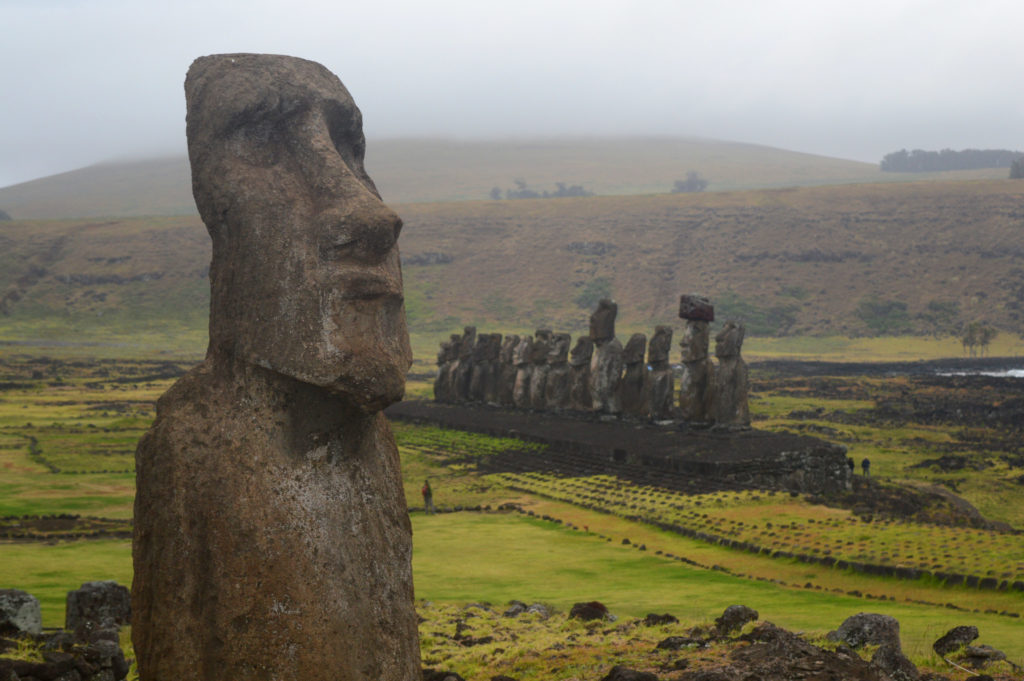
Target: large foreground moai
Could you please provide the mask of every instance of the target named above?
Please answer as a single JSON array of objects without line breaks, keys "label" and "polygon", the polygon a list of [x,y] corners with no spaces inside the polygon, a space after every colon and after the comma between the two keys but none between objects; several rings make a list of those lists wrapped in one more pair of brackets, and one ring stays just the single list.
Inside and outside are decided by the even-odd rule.
[{"label": "large foreground moai", "polygon": [[715,373],[714,420],[716,427],[727,428],[737,428],[749,426],[750,422],[748,402],[749,382],[747,365],[740,355],[745,332],[743,325],[733,321],[727,321],[716,337],[716,346],[715,353],[718,360],[718,366]]},{"label": "large foreground moai", "polygon": [[674,377],[669,358],[673,333],[671,326],[656,326],[655,332],[648,345],[648,359],[649,371],[647,381],[647,402],[651,419],[655,421],[664,421],[673,419],[675,415],[674,400]]},{"label": "large foreground moai", "polygon": [[206,358],[159,399],[156,421],[137,446],[132,634],[142,680],[412,681],[421,677],[411,571],[411,534],[395,444],[381,409],[401,398],[411,355],[405,323],[397,239],[402,221],[383,204],[363,166],[364,141],[360,113],[340,81],[319,64],[289,57],[238,54],[198,58],[186,79],[188,145],[195,200],[212,239],[210,342]]},{"label": "large foreground moai", "polygon": [[594,345],[590,369],[590,378],[592,409],[600,413],[616,415],[620,413],[619,390],[623,366],[622,354],[623,350],[621,343],[615,338],[615,322],[617,314],[617,304],[608,299],[601,299],[597,308],[590,318],[590,337]]},{"label": "large foreground moai", "polygon": [[710,336],[709,323],[714,320],[714,308],[706,298],[690,294],[684,294],[680,300],[679,316],[684,320],[685,324],[680,341],[682,368],[679,398],[680,417],[685,421],[696,423],[705,423],[712,420],[712,406],[714,386],[714,368],[709,356],[709,348]]}]

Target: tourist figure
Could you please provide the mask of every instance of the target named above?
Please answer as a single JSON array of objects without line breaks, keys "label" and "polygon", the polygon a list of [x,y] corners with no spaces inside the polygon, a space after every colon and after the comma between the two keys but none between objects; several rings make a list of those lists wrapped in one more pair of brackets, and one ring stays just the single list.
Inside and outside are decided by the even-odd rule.
[{"label": "tourist figure", "polygon": [[433,501],[433,494],[429,479],[426,479],[422,488],[421,491],[424,501],[424,509],[427,514],[434,514],[436,511]]},{"label": "tourist figure", "polygon": [[870,477],[870,460],[866,457],[861,461],[861,466],[864,477]]}]

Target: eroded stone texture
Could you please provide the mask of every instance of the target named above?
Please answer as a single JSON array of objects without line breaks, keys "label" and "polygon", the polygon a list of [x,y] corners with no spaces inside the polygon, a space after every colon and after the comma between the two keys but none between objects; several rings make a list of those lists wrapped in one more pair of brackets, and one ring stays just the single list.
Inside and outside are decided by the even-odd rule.
[{"label": "eroded stone texture", "polygon": [[411,356],[405,324],[397,239],[402,221],[384,205],[363,167],[361,115],[341,82],[319,64],[289,57],[237,54],[199,58],[186,78],[188,145],[196,204],[212,238],[210,343],[205,361],[176,383],[158,402],[156,421],[137,446],[132,635],[142,681],[202,680],[411,681],[420,677],[416,616],[413,607],[410,528],[394,440],[381,410],[402,397]]},{"label": "eroded stone texture", "polygon": [[530,336],[525,336],[520,342],[514,354],[514,361],[516,368],[516,375],[513,392],[513,405],[519,408],[527,408],[531,406],[530,395],[530,386],[533,367],[532,361],[534,339]]},{"label": "eroded stone texture", "polygon": [[0,635],[40,634],[42,630],[41,609],[38,599],[24,591],[16,589],[0,589]]},{"label": "eroded stone texture", "polygon": [[622,358],[624,369],[619,387],[620,403],[623,415],[639,419],[646,419],[648,415],[648,410],[646,398],[646,380],[647,368],[644,360],[647,342],[646,335],[641,333],[636,333],[631,336],[623,350]]},{"label": "eroded stone texture", "polygon": [[591,360],[590,379],[592,410],[601,413],[616,415],[620,413],[619,390],[623,365],[622,356],[623,349],[621,344],[615,337],[615,321],[617,314],[617,305],[609,299],[602,299],[590,319],[590,337],[594,344],[594,349]]},{"label": "eroded stone texture", "polygon": [[498,403],[504,406],[514,406],[513,396],[516,376],[515,351],[520,342],[519,335],[512,334],[505,336],[502,343],[499,357],[500,369],[498,396]]},{"label": "eroded stone texture", "polygon": [[679,402],[680,417],[685,421],[692,423],[705,423],[711,421],[711,415],[714,384],[714,368],[709,356],[709,344],[710,334],[708,321],[698,320],[686,320],[680,341],[682,373],[680,379]]},{"label": "eroded stone texture", "polygon": [[453,402],[464,402],[470,400],[470,387],[473,365],[473,354],[476,348],[477,338],[477,331],[475,326],[466,326],[460,341],[458,360],[453,364],[452,375],[452,388]]},{"label": "eroded stone texture", "polygon": [[437,357],[438,372],[434,384],[434,392],[435,400],[442,402],[453,402],[452,387],[452,371],[459,354],[459,345],[462,337],[453,333],[448,340],[441,343]]},{"label": "eroded stone texture", "polygon": [[498,359],[501,347],[501,334],[480,334],[473,352],[469,393],[470,401],[496,403],[496,397],[498,377]]},{"label": "eroded stone texture", "polygon": [[558,411],[568,409],[571,403],[571,374],[568,362],[569,347],[571,342],[571,335],[564,333],[557,333],[552,336],[551,347],[547,356],[548,370],[545,389],[546,403],[546,408]]},{"label": "eroded stone texture", "polygon": [[733,321],[728,321],[716,336],[716,348],[715,352],[718,362],[715,374],[714,404],[713,417],[716,427],[747,427],[750,423],[750,418],[748,402],[749,382],[747,365],[740,355],[745,332],[743,325]]},{"label": "eroded stone texture", "polygon": [[108,619],[117,625],[129,624],[131,620],[130,595],[128,589],[112,580],[85,582],[79,589],[69,592],[66,599],[65,630],[74,631],[84,626],[98,625]]},{"label": "eroded stone texture", "polygon": [[588,337],[579,337],[570,354],[569,364],[570,368],[570,409],[582,411],[589,411],[592,406],[590,387],[590,366],[594,345],[592,340]]},{"label": "eroded stone texture", "polygon": [[537,329],[535,335],[531,355],[531,361],[532,367],[530,383],[530,406],[536,409],[543,409],[547,406],[546,397],[546,383],[549,370],[548,357],[551,347],[553,335],[550,329]]},{"label": "eroded stone texture", "polygon": [[648,362],[647,401],[651,419],[658,421],[670,420],[675,416],[674,401],[674,375],[669,361],[673,332],[671,326],[657,326],[648,346]]}]

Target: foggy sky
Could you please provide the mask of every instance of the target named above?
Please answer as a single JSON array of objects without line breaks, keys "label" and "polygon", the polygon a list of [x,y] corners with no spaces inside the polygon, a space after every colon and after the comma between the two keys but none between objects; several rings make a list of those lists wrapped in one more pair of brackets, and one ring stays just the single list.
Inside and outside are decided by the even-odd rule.
[{"label": "foggy sky", "polygon": [[407,136],[477,138],[576,135],[670,135],[740,141],[871,162],[898,148],[1023,148],[1024,90],[1020,84],[1024,4],[1017,0],[631,0],[515,0],[511,2],[392,0],[176,0],[166,3],[131,0],[0,0],[0,187],[110,159],[185,153],[183,77],[195,56],[224,52],[287,53],[321,62],[343,80],[362,110],[371,151],[373,139]]}]

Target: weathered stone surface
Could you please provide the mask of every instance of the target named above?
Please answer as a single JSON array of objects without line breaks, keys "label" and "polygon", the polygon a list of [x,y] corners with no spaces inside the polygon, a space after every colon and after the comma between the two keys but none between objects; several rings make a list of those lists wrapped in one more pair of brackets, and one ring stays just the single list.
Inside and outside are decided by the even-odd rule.
[{"label": "weathered stone surface", "polygon": [[631,336],[623,350],[622,359],[624,367],[623,373],[619,386],[620,403],[623,414],[632,418],[641,419],[647,419],[649,412],[647,402],[647,368],[644,360],[647,342],[646,335],[641,333],[636,333]]},{"label": "weathered stone surface", "polygon": [[550,350],[548,354],[548,371],[545,388],[546,408],[557,411],[568,409],[571,403],[571,372],[568,362],[569,347],[571,342],[571,336],[566,333],[556,333],[552,338]]},{"label": "weathered stone surface", "polygon": [[696,423],[706,423],[712,419],[712,406],[714,391],[714,367],[708,355],[710,335],[708,322],[700,320],[686,321],[680,342],[682,370],[680,382],[679,401],[680,417],[687,422]]},{"label": "weathered stone surface", "polygon": [[621,665],[616,665],[610,670],[608,674],[602,677],[601,681],[659,681],[659,677],[653,673],[634,670]]},{"label": "weathered stone surface", "polygon": [[28,633],[33,634],[39,634],[42,630],[40,602],[36,598],[27,592],[16,589],[0,589],[0,635]]},{"label": "weathered stone surface", "polygon": [[453,367],[458,358],[461,338],[458,334],[452,334],[449,340],[442,342],[437,357],[438,372],[434,384],[434,392],[435,400],[443,402],[453,402],[452,387],[453,382],[452,375]]},{"label": "weathered stone surface", "polygon": [[531,406],[530,391],[530,386],[533,369],[533,347],[534,341],[531,336],[525,336],[520,342],[514,354],[514,361],[516,368],[516,374],[513,392],[513,405],[519,408],[527,408]]},{"label": "weathered stone surface", "polygon": [[590,319],[590,338],[595,343],[590,368],[590,379],[592,410],[601,413],[616,415],[622,411],[619,399],[619,387],[623,368],[622,345],[615,337],[615,321],[617,313],[617,305],[609,299],[602,299]]},{"label": "weathered stone surface", "polygon": [[954,652],[966,646],[978,638],[979,634],[978,628],[974,626],[958,626],[953,628],[933,643],[933,649],[938,655],[943,656]]},{"label": "weathered stone surface", "polygon": [[198,58],[186,78],[188,144],[196,204],[212,238],[210,346],[205,361],[176,383],[158,402],[156,421],[137,446],[132,634],[142,681],[193,679],[413,680],[420,675],[416,616],[412,603],[411,532],[394,441],[381,409],[401,398],[411,357],[404,317],[397,239],[402,221],[382,203],[362,164],[364,145],[359,111],[340,81],[319,64],[288,57],[238,54]]},{"label": "weathered stone surface", "polygon": [[679,313],[679,317],[686,320],[701,321],[710,322],[714,321],[714,308],[708,298],[695,294],[683,294],[680,299]]},{"label": "weathered stone surface", "polygon": [[1007,658],[1004,652],[987,645],[982,645],[978,646],[966,646],[964,661],[974,669],[982,669],[994,662],[1006,660]]},{"label": "weathered stone surface", "polygon": [[498,403],[505,406],[514,406],[513,396],[516,376],[515,351],[520,342],[520,337],[514,334],[504,336],[499,356],[500,372],[499,378]]},{"label": "weathered stone surface", "polygon": [[657,326],[648,346],[647,402],[650,416],[654,421],[661,421],[673,419],[675,415],[674,402],[674,375],[669,360],[673,330],[668,326]]},{"label": "weathered stone surface", "polygon": [[499,379],[499,359],[502,338],[501,334],[480,334],[472,358],[472,363],[469,396],[471,401],[484,402],[496,404]]},{"label": "weathered stone surface", "polygon": [[608,608],[600,602],[595,601],[589,602],[579,602],[574,604],[570,611],[569,617],[586,621],[608,619],[610,615]]},{"label": "weathered stone surface", "polygon": [[749,386],[748,368],[740,353],[745,333],[743,325],[729,320],[716,336],[716,356],[719,362],[714,375],[713,419],[717,427],[732,428],[749,427],[750,419],[748,400]]},{"label": "weathered stone surface", "polygon": [[452,393],[453,401],[458,402],[470,401],[470,387],[473,365],[473,356],[476,349],[477,339],[477,331],[475,326],[465,326],[459,345],[459,355],[452,369]]},{"label": "weathered stone surface", "polygon": [[588,337],[579,337],[571,351],[569,360],[571,376],[570,398],[572,410],[589,411],[592,406],[590,387],[590,367],[594,345],[592,340]]},{"label": "weathered stone surface", "polygon": [[66,602],[65,629],[73,631],[89,622],[100,623],[108,618],[118,625],[129,624],[131,619],[130,596],[128,588],[109,580],[107,581],[96,581],[84,583],[80,588],[68,593]]},{"label": "weathered stone surface", "polygon": [[889,615],[870,613],[859,613],[846,619],[836,631],[831,632],[826,636],[829,640],[842,642],[854,648],[858,648],[867,645],[891,645],[901,650],[899,627],[899,622]]},{"label": "weathered stone surface", "polygon": [[893,681],[917,681],[921,676],[916,667],[902,652],[899,645],[885,644],[878,647],[871,660],[871,665],[881,670]]},{"label": "weathered stone surface", "polygon": [[531,357],[532,369],[530,383],[530,407],[537,409],[543,409],[547,407],[546,392],[547,375],[549,371],[548,356],[552,346],[553,334],[550,329],[538,329],[535,333]]},{"label": "weathered stone surface", "polygon": [[731,605],[724,610],[722,615],[715,620],[716,631],[721,636],[727,635],[741,628],[746,624],[758,620],[759,614],[757,611],[745,605]]}]

